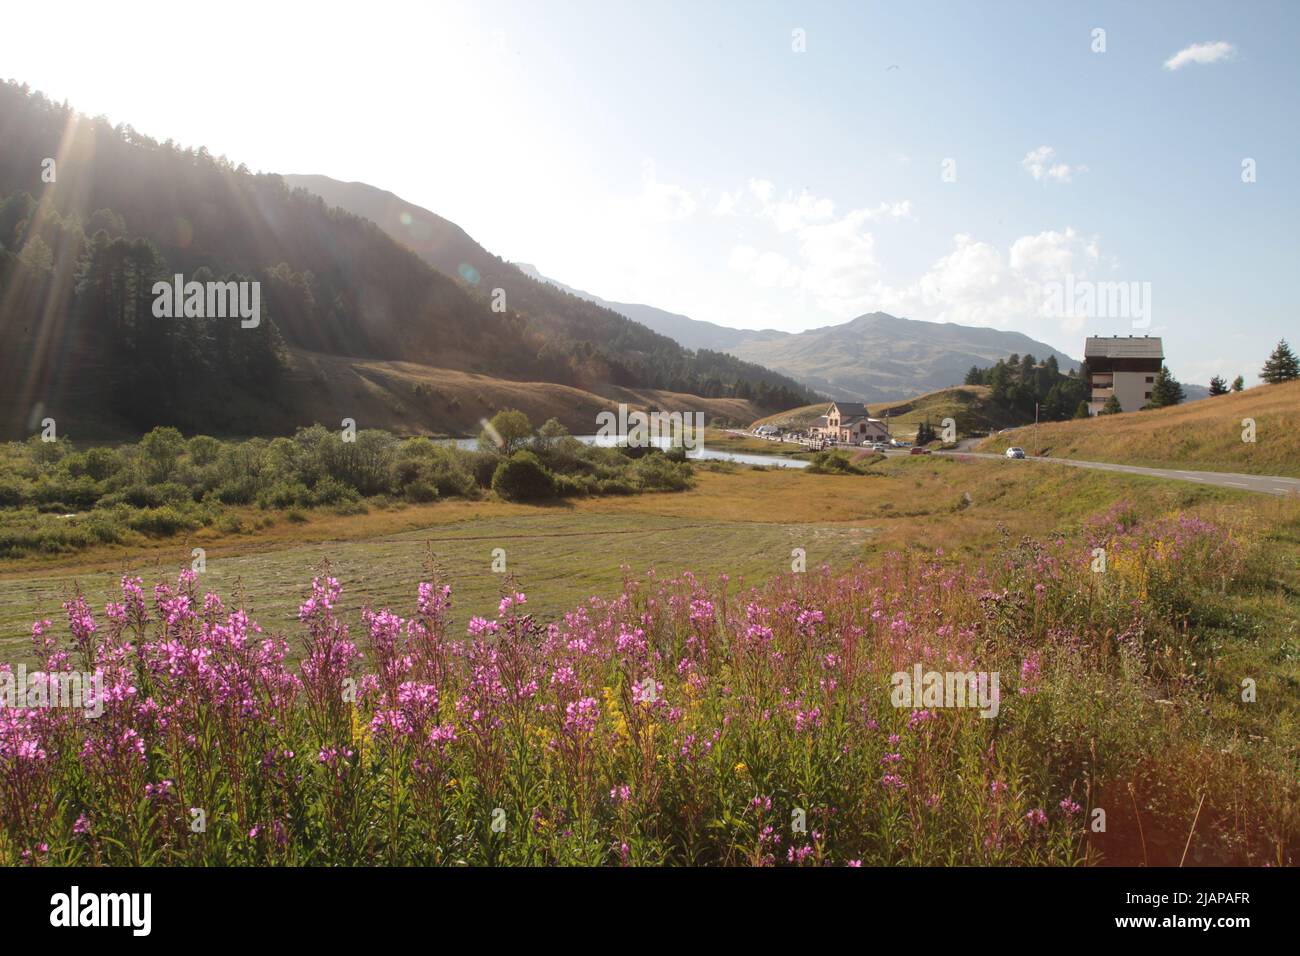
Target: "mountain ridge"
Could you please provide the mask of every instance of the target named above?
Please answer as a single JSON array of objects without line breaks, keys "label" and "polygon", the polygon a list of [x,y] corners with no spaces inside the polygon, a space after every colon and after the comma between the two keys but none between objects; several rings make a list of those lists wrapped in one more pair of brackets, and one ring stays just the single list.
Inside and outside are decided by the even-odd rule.
[{"label": "mountain ridge", "polygon": [[545,276],[527,263],[518,264],[521,270],[562,289],[633,317],[663,334],[675,333],[684,346],[705,343],[742,359],[772,368],[831,398],[842,400],[877,402],[897,400],[961,384],[971,365],[986,367],[1013,354],[1032,354],[1041,361],[1054,355],[1062,370],[1078,369],[1080,363],[1072,357],[1021,332],[897,317],[883,312],[866,313],[842,323],[822,326],[794,333],[770,329],[732,329],[642,304],[621,303],[604,299]]}]

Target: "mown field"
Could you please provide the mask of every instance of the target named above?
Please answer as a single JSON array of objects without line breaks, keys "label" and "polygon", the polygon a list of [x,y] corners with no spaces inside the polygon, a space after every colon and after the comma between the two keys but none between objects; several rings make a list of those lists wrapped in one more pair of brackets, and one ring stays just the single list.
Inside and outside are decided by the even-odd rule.
[{"label": "mown field", "polygon": [[[993,436],[976,446],[978,451],[1000,452],[1015,444],[1045,456],[1149,466],[1265,475],[1300,476],[1300,381],[1277,385],[1267,385],[1171,407],[1021,428]],[[1254,441],[1244,441],[1245,419],[1254,419]]]},{"label": "mown field", "polygon": [[[837,568],[896,549],[979,557],[1005,534],[1041,534],[1066,529],[1118,497],[1130,494],[1154,509],[1250,499],[1229,491],[1097,473],[1072,474],[1056,469],[1029,470],[978,459],[931,458],[882,461],[866,476],[823,475],[713,463],[696,468],[695,487],[683,492],[581,499],[543,505],[451,499],[425,504],[394,503],[366,514],[342,515],[314,509],[293,516],[252,508],[234,510],[247,530],[233,535],[213,526],[142,544],[103,546],[76,554],[35,555],[0,562],[0,644],[7,660],[30,653],[29,627],[36,617],[60,618],[62,601],[78,586],[93,603],[102,603],[122,574],[169,575],[191,564],[193,548],[205,550],[204,584],[228,593],[240,588],[266,626],[290,625],[306,578],[326,566],[348,585],[349,610],[401,602],[435,565],[456,588],[458,611],[470,616],[494,607],[508,575],[527,588],[538,614],[558,614],[582,600],[618,590],[627,567],[634,577],[652,569],[669,575],[685,570],[755,583],[790,570],[792,549],[804,548],[809,568],[826,563]],[[506,575],[493,572],[493,550],[505,549]]]}]

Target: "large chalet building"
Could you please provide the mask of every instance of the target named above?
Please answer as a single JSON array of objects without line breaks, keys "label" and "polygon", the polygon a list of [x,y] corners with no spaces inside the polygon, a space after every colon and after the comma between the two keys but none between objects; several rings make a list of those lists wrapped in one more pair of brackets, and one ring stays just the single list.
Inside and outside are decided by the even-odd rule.
[{"label": "large chalet building", "polygon": [[865,403],[836,402],[830,405],[826,413],[818,418],[809,429],[810,437],[825,441],[850,445],[861,445],[869,442],[888,441],[890,437],[886,423],[870,417]]},{"label": "large chalet building", "polygon": [[1154,383],[1163,363],[1162,339],[1158,337],[1111,336],[1086,338],[1084,358],[1089,372],[1091,392],[1088,409],[1090,414],[1097,415],[1112,395],[1118,400],[1122,411],[1129,412],[1140,410],[1151,400]]}]

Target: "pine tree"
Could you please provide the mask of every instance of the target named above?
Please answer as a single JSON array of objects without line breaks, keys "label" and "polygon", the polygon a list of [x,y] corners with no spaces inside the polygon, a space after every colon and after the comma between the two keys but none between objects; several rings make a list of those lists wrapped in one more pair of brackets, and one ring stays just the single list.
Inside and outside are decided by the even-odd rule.
[{"label": "pine tree", "polygon": [[1225,394],[1229,391],[1227,383],[1222,377],[1216,375],[1211,378],[1209,386],[1209,392],[1210,396],[1216,396]]},{"label": "pine tree", "polygon": [[1122,408],[1118,399],[1113,393],[1107,399],[1101,410],[1099,411],[1098,415],[1110,415],[1122,413]]},{"label": "pine tree", "polygon": [[1239,374],[1234,380],[1231,387],[1233,392],[1242,392],[1244,389],[1244,378]]},{"label": "pine tree", "polygon": [[1300,362],[1290,348],[1285,339],[1281,339],[1263,367],[1261,377],[1267,384],[1276,384],[1300,378]]},{"label": "pine tree", "polygon": [[1185,394],[1180,383],[1163,364],[1152,387],[1152,396],[1149,403],[1149,407],[1158,408],[1176,405],[1185,400]]}]

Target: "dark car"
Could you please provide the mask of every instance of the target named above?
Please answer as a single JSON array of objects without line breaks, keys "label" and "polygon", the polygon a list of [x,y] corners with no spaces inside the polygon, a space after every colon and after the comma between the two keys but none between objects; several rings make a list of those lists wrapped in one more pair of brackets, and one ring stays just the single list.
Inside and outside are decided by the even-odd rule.
[{"label": "dark car", "polygon": [[932,453],[928,448],[918,447],[912,447],[909,453],[912,455],[927,455]]}]

